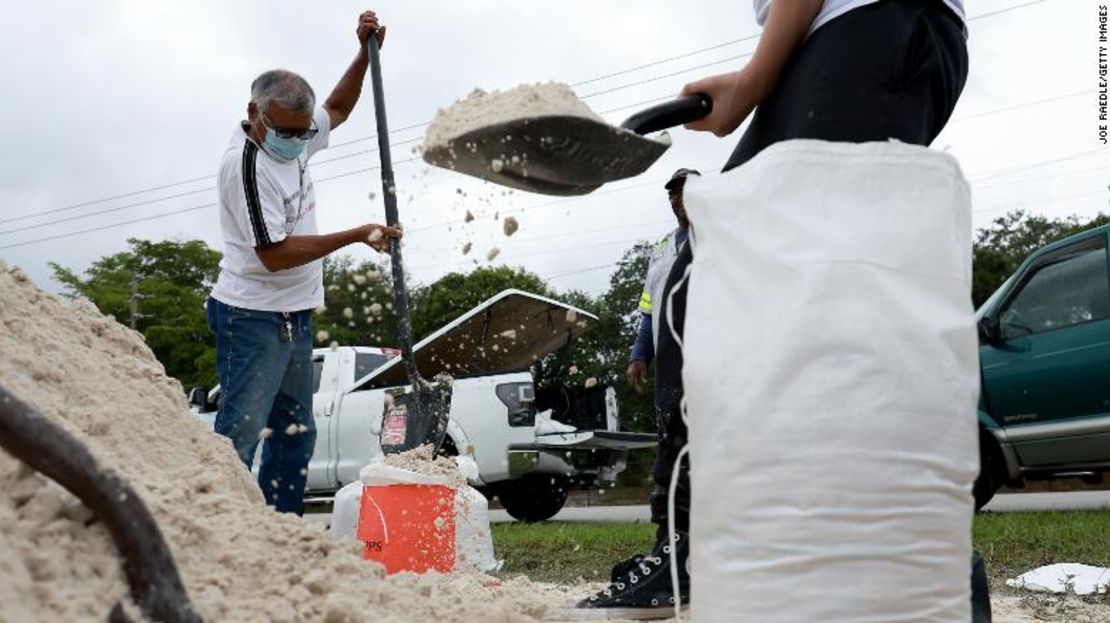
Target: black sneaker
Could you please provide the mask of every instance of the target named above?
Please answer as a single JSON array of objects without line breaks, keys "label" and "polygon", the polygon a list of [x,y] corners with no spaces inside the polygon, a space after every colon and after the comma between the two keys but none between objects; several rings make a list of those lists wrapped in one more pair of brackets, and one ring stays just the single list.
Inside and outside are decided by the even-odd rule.
[{"label": "black sneaker", "polygon": [[[638,620],[663,619],[673,616],[675,601],[672,588],[670,546],[666,541],[657,545],[650,555],[643,557],[631,570],[598,593],[578,603],[576,608],[580,610],[593,610],[608,615],[601,618],[618,618]],[[681,601],[684,606],[689,603],[690,591],[688,534],[676,533],[678,571]]]}]

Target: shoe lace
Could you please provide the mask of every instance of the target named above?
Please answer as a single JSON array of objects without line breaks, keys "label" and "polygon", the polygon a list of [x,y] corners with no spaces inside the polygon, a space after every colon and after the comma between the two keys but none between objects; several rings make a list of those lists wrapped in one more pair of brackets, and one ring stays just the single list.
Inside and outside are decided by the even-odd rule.
[{"label": "shoe lace", "polygon": [[649,563],[657,567],[662,564],[662,558],[654,556],[646,556],[639,566],[642,574],[646,576],[651,574],[652,570],[648,565]]},{"label": "shoe lace", "polygon": [[[622,590],[627,586],[622,582],[618,582],[610,584],[598,594],[590,597],[590,601],[596,601],[602,594],[607,598],[612,597],[614,591],[618,591]],[[634,584],[639,579],[633,579]],[[631,575],[635,578],[634,574],[629,574]]]}]

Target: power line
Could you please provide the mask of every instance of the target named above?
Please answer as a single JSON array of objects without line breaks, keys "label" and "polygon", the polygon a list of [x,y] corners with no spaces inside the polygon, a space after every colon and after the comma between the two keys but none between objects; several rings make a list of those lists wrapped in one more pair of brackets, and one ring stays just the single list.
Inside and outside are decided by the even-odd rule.
[{"label": "power line", "polygon": [[[0,220],[2,224],[70,210],[186,184],[210,179],[214,176],[204,176],[79,203],[21,216]],[[32,227],[23,227],[3,233],[14,233],[81,219],[213,190],[214,186],[201,189],[98,211],[84,215],[42,223]],[[648,63],[593,79],[575,83],[576,86],[630,73],[646,68],[756,38],[758,34],[734,40],[681,55]],[[738,60],[752,54],[748,53],[624,85],[585,95],[583,99],[644,84],[730,61]],[[960,121],[1018,109],[1075,96],[1080,93],[1074,93],[981,113],[955,120]],[[1001,14],[1040,3],[1045,0],[1034,0],[1029,2],[971,17],[966,21],[973,21]],[[369,167],[323,178],[316,181],[327,181],[378,169],[381,167]],[[378,151],[374,148],[366,151],[329,158],[316,163],[320,165]],[[376,138],[376,134],[370,136],[334,144],[333,148],[352,144]],[[605,113],[663,100],[670,98],[665,96],[636,104],[611,109]],[[425,127],[430,121],[392,130],[389,134]],[[112,225],[75,232],[72,235],[124,225],[129,223],[118,223]],[[138,219],[131,222],[141,222],[161,217],[157,215]],[[414,138],[395,144],[400,145],[412,143],[422,139]],[[995,175],[1007,175],[1008,171],[1001,171],[980,179],[987,179]],[[30,242],[0,247],[4,249],[34,243]],[[165,212],[164,217],[178,214],[183,211]],[[399,164],[420,159],[411,158],[394,163]],[[42,240],[57,239],[56,235]]]},{"label": "power line", "polygon": [[1079,175],[1098,172],[1105,174],[1110,168],[1110,162],[1097,167],[1074,170],[1063,171],[1051,174],[1031,177],[1023,177],[1017,180],[1001,181],[976,186],[976,190],[980,191],[992,189],[1015,184],[1020,184],[1075,175]]},{"label": "power line", "polygon": [[[588,245],[577,245],[533,253],[529,253],[522,255],[514,256],[513,261],[518,260],[586,249],[598,248],[629,244],[633,242],[639,242],[643,238],[623,239],[606,241]],[[471,265],[477,264],[476,260],[465,261],[438,265],[426,266],[414,266],[413,270],[432,270],[458,268],[462,268]]]},{"label": "power line", "polygon": [[985,213],[996,212],[1008,209],[1032,205],[1036,205],[1072,199],[1082,198],[1100,195],[1105,196],[1110,194],[1106,188],[1097,191],[1093,191],[1048,197],[999,205],[973,210],[973,213]]},{"label": "power line", "polygon": [[551,280],[562,278],[568,276],[590,272],[603,269],[617,267],[620,263],[618,262],[596,266],[547,276],[546,279]]},{"label": "power line", "polygon": [[[212,179],[212,174],[136,190],[41,211],[36,213],[8,219],[0,220],[0,224],[8,222],[70,210],[156,191],[196,182]],[[580,86],[623,75],[676,60],[690,57],[695,55],[757,38],[760,35],[756,34],[745,37],[702,48],[686,53],[654,61],[571,84],[571,86]],[[329,148],[336,148],[376,139],[376,134],[331,144]],[[390,130],[391,135],[402,132],[421,128],[429,125],[431,121],[427,121]],[[376,151],[375,148],[365,153]]]},{"label": "power line", "polygon": [[667,58],[652,62],[629,69],[618,71],[594,78],[573,83],[569,86],[576,87],[623,75],[676,60],[690,57],[702,53],[759,38],[761,34],[755,34],[742,38],[733,40],[691,52]]},{"label": "power line", "polygon": [[[0,232],[0,235],[29,230],[120,211],[127,209],[151,204],[215,190],[215,185],[157,198],[150,199],[91,212],[81,215],[44,222],[35,225]],[[145,191],[137,191],[99,200],[85,202],[36,214],[31,214],[0,220],[0,224],[19,221],[105,202],[111,199],[142,194],[151,191],[214,178],[213,175],[172,184],[168,184]],[[378,147],[366,150],[325,159],[311,163],[315,166],[321,165],[362,155],[377,153]],[[664,96],[638,102],[602,111],[602,114],[645,105],[668,99],[673,96]],[[320,182],[374,170],[380,170],[379,166],[361,169],[338,175],[321,178],[315,181]],[[413,143],[422,140],[422,136],[390,144],[395,147]],[[401,164],[417,160],[420,158],[411,158],[393,163]],[[409,129],[421,126],[410,126]]]},{"label": "power line", "polygon": [[[60,219],[0,232],[1,236],[101,215],[215,190],[213,185],[204,188],[104,209],[73,217]],[[952,123],[1003,113],[1088,94],[1089,89],[1066,94],[984,111],[970,115],[953,119]],[[312,163],[317,166],[362,155],[374,153],[379,151],[375,148],[325,159]],[[603,111],[602,114],[645,105],[668,99],[674,96],[668,95]],[[363,172],[380,169],[380,167],[371,167],[333,176],[321,178],[315,181],[322,182]],[[401,146],[422,140],[422,136],[391,144],[391,147]],[[0,224],[28,219],[38,215],[26,215],[21,217],[0,220]],[[415,161],[416,157],[394,163],[399,164]],[[209,178],[194,178],[192,182]],[[95,202],[86,202],[87,205]]]},{"label": "power line", "polygon": [[1091,89],[1085,89],[1075,92],[1058,96],[1046,98],[1017,105],[1000,108],[969,115],[959,117],[951,120],[951,124],[1001,113],[1008,112],[1042,104],[1074,98],[1083,95],[1091,95]]},{"label": "power line", "polygon": [[602,90],[580,96],[580,99],[584,100],[601,95],[606,94],[649,83],[659,80],[676,76],[693,71],[704,69],[709,67],[750,57],[753,53],[747,53],[737,56],[731,57],[673,72]]},{"label": "power line", "polygon": [[[652,227],[656,228],[668,224],[675,225],[675,218],[668,219],[630,225],[626,223],[612,227],[602,228],[589,227],[591,228],[563,232],[555,234],[508,239],[499,245],[502,249],[507,246],[515,247],[519,245],[528,245],[539,241],[581,236],[596,233],[615,231],[625,231],[633,229]],[[442,255],[443,253],[457,250],[459,245],[431,249],[411,254],[414,258],[433,255]]]},{"label": "power line", "polygon": [[12,248],[20,247],[38,243],[60,239],[76,235],[91,233],[108,229],[157,219],[178,214],[214,207],[219,204],[214,203],[210,203],[193,207],[131,220],[124,222],[119,222],[98,227],[72,232],[16,243],[0,246],[0,251]]},{"label": "power line", "polygon": [[1042,3],[1045,1],[1043,0],[1033,0],[1023,4],[1015,5],[1001,9],[981,14],[967,19],[966,21],[974,21],[1010,12],[1015,10]]},{"label": "power line", "polygon": [[[214,176],[206,175],[100,198],[0,220],[1,224],[62,212],[175,187],[192,183],[213,179]],[[654,61],[571,84],[571,86],[581,86],[645,69],[758,38],[760,34],[754,34],[739,39],[735,39],[682,54]],[[583,99],[648,83],[654,81],[750,56],[748,53],[657,77],[586,95]],[[1043,2],[1045,0],[1032,0],[1032,1],[967,18],[969,22],[1009,12]],[[377,135],[371,135],[329,145],[332,149],[375,139]],[[339,156],[321,161],[314,164],[322,164],[342,159],[377,152],[377,147],[354,154]],[[391,130],[390,135],[427,126],[431,121],[427,121]],[[652,101],[660,101],[670,98],[664,97]],[[624,107],[600,113],[613,112]],[[405,144],[419,139],[398,143]]]},{"label": "power line", "polygon": [[[86,229],[0,246],[0,250],[4,250],[108,229],[180,214],[217,206],[216,202],[202,205]],[[974,181],[1008,175],[1061,162],[1085,157],[1106,151],[1102,149],[1094,149],[1025,165],[990,171],[978,176],[969,176],[970,181]],[[520,209],[516,212],[525,212],[537,209],[635,189],[662,183],[666,179],[658,178],[605,191],[540,203]],[[317,180],[321,182],[379,169],[381,167],[369,167]],[[423,231],[456,223],[452,221],[445,221],[409,229],[408,232]],[[398,164],[419,160],[419,158],[411,158],[395,163]],[[484,220],[492,217],[478,217],[478,220]]]},{"label": "power line", "polygon": [[60,212],[66,211],[119,199],[126,198],[196,182],[210,180],[216,176],[210,175],[193,178],[176,182],[120,194],[61,207],[15,217],[0,220],[0,224],[18,221]]},{"label": "power line", "polygon": [[[141,206],[209,191],[217,190],[215,186],[164,197],[108,208],[85,214],[62,218],[47,222],[8,230],[0,231],[0,235],[10,234],[89,218]],[[316,179],[313,183],[321,183],[357,174],[381,169],[379,165]],[[395,166],[420,160],[419,156],[393,162]],[[173,215],[181,212],[170,212],[164,214]],[[138,221],[149,220],[149,218],[143,218]]]},{"label": "power line", "polygon": [[[101,231],[109,229],[181,214],[208,208],[216,207],[218,203],[205,204],[144,217],[66,233],[49,236],[0,246],[0,251],[68,237]],[[626,186],[601,193],[596,193],[528,207],[521,210],[522,211],[569,201],[587,199],[600,194],[609,194],[623,190],[630,190],[648,185],[645,183]],[[381,167],[371,167],[316,180],[321,182],[379,169]],[[411,158],[394,163],[399,164],[419,160],[419,158]],[[418,231],[431,228],[431,225],[421,228],[414,228],[406,231]],[[658,184],[663,180],[654,180],[650,183]],[[449,224],[445,222],[434,226]]]},{"label": "power line", "polygon": [[1026,170],[1072,160],[1084,158],[1097,154],[1106,153],[1106,149],[1102,148],[1095,149],[1078,152],[1056,158],[1013,167],[1007,167],[994,170],[968,177],[969,181],[974,182],[1006,176]]}]

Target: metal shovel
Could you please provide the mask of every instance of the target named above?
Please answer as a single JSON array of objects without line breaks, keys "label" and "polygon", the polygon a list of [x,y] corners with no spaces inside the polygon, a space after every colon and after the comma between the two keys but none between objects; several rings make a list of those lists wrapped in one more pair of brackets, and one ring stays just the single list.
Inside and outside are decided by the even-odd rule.
[{"label": "metal shovel", "polygon": [[642,111],[630,117],[617,127],[604,122],[573,115],[551,115],[518,118],[477,128],[450,139],[446,144],[426,150],[422,156],[428,163],[510,187],[548,195],[584,195],[606,183],[638,175],[652,165],[670,146],[669,142],[647,137],[643,135],[701,119],[712,111],[712,100],[705,94],[681,97]]},{"label": "metal shovel", "polygon": [[[389,239],[394,291],[394,304],[402,358],[412,390],[396,390],[388,393],[380,435],[380,441],[383,453],[399,453],[427,444],[432,445],[434,458],[443,442],[446,434],[450,411],[451,389],[449,380],[426,381],[419,373],[413,355],[412,329],[399,239]],[[396,189],[392,165],[380,61],[380,51],[375,35],[368,36],[371,77],[381,165],[382,195],[384,200],[387,226],[400,227],[397,208]]]}]

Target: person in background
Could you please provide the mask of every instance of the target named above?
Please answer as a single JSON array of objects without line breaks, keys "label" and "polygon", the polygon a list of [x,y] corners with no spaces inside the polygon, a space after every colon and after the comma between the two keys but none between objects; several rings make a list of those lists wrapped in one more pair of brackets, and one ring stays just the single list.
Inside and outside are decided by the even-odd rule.
[{"label": "person in background", "polygon": [[217,340],[217,375],[222,389],[214,431],[229,438],[242,461],[250,470],[259,440],[264,440],[258,480],[266,502],[280,512],[301,513],[308,466],[314,449],[316,432],[312,409],[312,310],[324,304],[322,258],[346,245],[365,243],[381,253],[401,231],[370,223],[344,231],[320,235],[317,230],[315,192],[308,164],[312,156],[327,146],[330,132],[344,123],[357,103],[369,60],[367,42],[372,35],[382,44],[385,32],[372,10],[360,14],[356,30],[360,50],[322,107],[317,108],[314,91],[303,77],[285,70],[268,70],[252,82],[246,120],[236,125],[219,167],[218,188],[223,255],[218,279],[207,302],[207,321]]},{"label": "person in background", "polygon": [[[764,29],[753,56],[743,68],[686,84],[682,95],[707,94],[713,101],[713,110],[704,118],[685,127],[727,137],[751,116],[750,123],[722,171],[740,166],[773,143],[793,139],[856,142],[896,140],[928,146],[947,123],[967,79],[968,65],[963,0],[754,0],[756,20]],[[688,434],[680,413],[683,396],[681,339],[685,316],[686,288],[677,288],[693,259],[690,245],[682,246],[664,286],[660,326],[674,325],[677,336],[661,330],[656,347],[656,404],[659,411],[660,439],[683,445]],[[670,548],[664,532],[653,551],[601,592],[579,603],[579,607],[611,609],[631,618],[672,607]],[[682,464],[673,517],[677,535],[678,572],[683,603],[689,602],[689,505],[688,468]],[[661,442],[654,471],[657,489],[669,486],[678,448],[665,448]]]},{"label": "person in background", "polygon": [[681,168],[676,170],[665,185],[669,201],[677,221],[677,227],[655,245],[651,252],[643,291],[639,304],[640,317],[636,341],[633,345],[626,376],[630,389],[641,394],[647,375],[647,369],[654,357],[658,331],[658,316],[662,307],[660,301],[667,276],[680,248],[686,242],[689,224],[683,203],[683,190],[688,175],[701,175],[697,170]]}]

